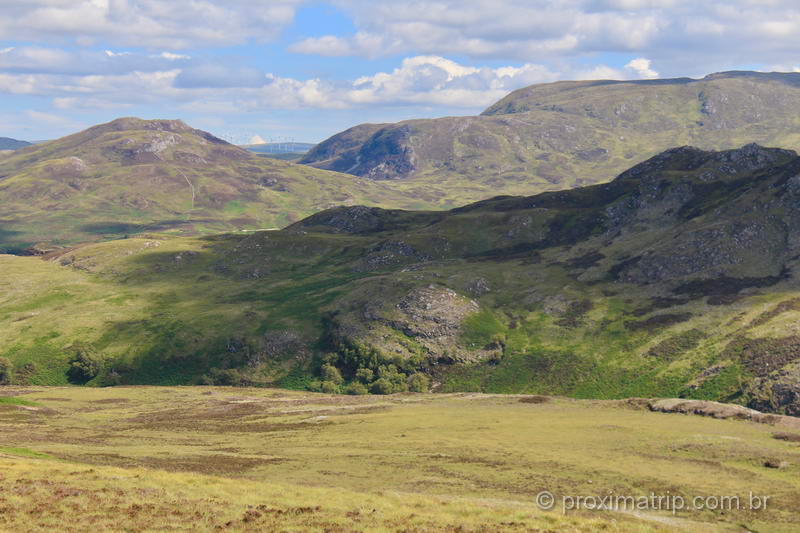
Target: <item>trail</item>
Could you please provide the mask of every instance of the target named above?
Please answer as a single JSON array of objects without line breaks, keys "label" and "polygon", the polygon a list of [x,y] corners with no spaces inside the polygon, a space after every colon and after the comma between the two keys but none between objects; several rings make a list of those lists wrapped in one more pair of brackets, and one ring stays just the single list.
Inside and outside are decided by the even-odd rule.
[{"label": "trail", "polygon": [[191,208],[190,212],[194,210],[195,206],[195,200],[196,196],[195,189],[193,185],[186,175],[179,169],[177,169],[177,170],[185,180],[189,186],[191,190],[192,195],[191,202]]}]

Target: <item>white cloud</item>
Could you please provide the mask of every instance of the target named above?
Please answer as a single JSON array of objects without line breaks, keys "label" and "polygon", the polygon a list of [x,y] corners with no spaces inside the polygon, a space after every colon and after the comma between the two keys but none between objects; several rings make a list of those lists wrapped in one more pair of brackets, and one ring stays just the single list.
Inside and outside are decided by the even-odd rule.
[{"label": "white cloud", "polygon": [[[587,69],[555,71],[543,65],[530,63],[519,66],[486,67],[465,65],[439,56],[416,56],[403,59],[398,67],[388,72],[378,72],[349,81],[333,81],[316,78],[303,80],[232,67],[226,70],[217,64],[207,69],[190,64],[168,69],[105,74],[71,75],[60,73],[0,73],[0,92],[50,97],[54,108],[60,110],[121,109],[136,105],[151,105],[166,108],[173,106],[197,112],[233,114],[270,109],[343,109],[404,106],[461,108],[468,112],[478,111],[515,89],[536,83],[550,82],[562,79],[624,79],[628,74],[602,65]],[[642,67],[650,67],[642,62],[634,63]]]},{"label": "white cloud", "polygon": [[275,38],[283,28],[293,20],[296,8],[305,0],[227,0],[223,2],[212,0],[4,0],[0,5],[0,40],[24,40],[59,39],[87,46],[99,41],[111,42],[118,45],[178,49],[201,46],[239,44],[251,39],[262,41]]},{"label": "white cloud", "polygon": [[651,60],[639,57],[632,60],[625,65],[625,69],[634,72],[638,78],[652,79],[658,77],[659,73],[651,68]]},{"label": "white cloud", "polygon": [[800,34],[800,4],[795,0],[597,0],[416,0],[404,2],[384,0],[330,0],[353,17],[357,31],[350,35],[333,34],[302,39],[290,48],[292,52],[328,56],[361,56],[369,58],[398,55],[465,55],[475,58],[497,58],[527,62],[571,61],[575,57],[598,53],[623,53],[651,59],[672,75],[697,75],[736,66],[732,61],[742,64],[760,64],[769,61],[796,62],[797,45],[792,36]]}]

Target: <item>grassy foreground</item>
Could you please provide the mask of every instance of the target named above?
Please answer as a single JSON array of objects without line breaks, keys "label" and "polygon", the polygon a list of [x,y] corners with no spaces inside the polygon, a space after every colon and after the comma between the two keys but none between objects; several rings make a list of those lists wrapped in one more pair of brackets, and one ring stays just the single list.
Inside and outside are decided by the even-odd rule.
[{"label": "grassy foreground", "polygon": [[[0,530],[5,531],[163,531],[168,530],[299,531],[797,531],[800,500],[799,431],[746,422],[657,413],[634,408],[635,402],[610,402],[468,394],[343,397],[277,390],[207,387],[7,388],[0,402]],[[654,493],[689,497],[769,495],[767,510],[605,511],[563,511],[562,497],[602,496],[611,493],[637,497]],[[557,504],[552,512],[538,509],[534,500],[543,489],[554,493]],[[765,468],[766,462],[784,463],[783,468]]]}]

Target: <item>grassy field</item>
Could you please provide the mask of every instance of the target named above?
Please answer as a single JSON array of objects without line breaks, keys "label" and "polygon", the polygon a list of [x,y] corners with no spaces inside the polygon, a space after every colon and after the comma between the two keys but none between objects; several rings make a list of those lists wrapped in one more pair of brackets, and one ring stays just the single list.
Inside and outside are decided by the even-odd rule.
[{"label": "grassy field", "polygon": [[[797,531],[800,488],[800,432],[761,424],[650,412],[631,402],[606,402],[537,397],[464,394],[345,397],[278,390],[211,387],[123,387],[107,388],[49,387],[5,387],[0,414],[0,531],[88,530],[143,531],[185,530],[274,531],[626,531]],[[740,496],[744,505],[751,493],[770,497],[767,509],[705,510],[565,510],[570,497],[677,495],[686,498]],[[537,508],[536,495],[545,490],[555,494],[555,509],[548,511]],[[765,468],[766,462],[784,463],[783,468]]]}]

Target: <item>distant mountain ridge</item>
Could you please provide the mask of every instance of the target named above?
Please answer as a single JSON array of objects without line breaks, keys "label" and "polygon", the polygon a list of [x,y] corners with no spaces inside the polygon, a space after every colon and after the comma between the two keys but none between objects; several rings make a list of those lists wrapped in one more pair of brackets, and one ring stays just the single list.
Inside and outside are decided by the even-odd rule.
[{"label": "distant mountain ridge", "polygon": [[24,147],[29,146],[33,143],[28,142],[5,137],[0,137],[0,150],[16,150]]},{"label": "distant mountain ridge", "polygon": [[734,71],[713,74],[701,79],[686,78],[625,81],[570,81],[536,85],[517,90],[486,109],[480,116],[409,120],[395,124],[361,124],[329,138],[312,149],[300,162],[315,167],[344,172],[374,180],[391,180],[395,189],[410,193],[432,205],[452,206],[496,194],[526,194],[605,182],[637,162],[676,145],[685,144],[707,149],[728,149],[751,142],[800,150],[800,73],[767,73]]}]

